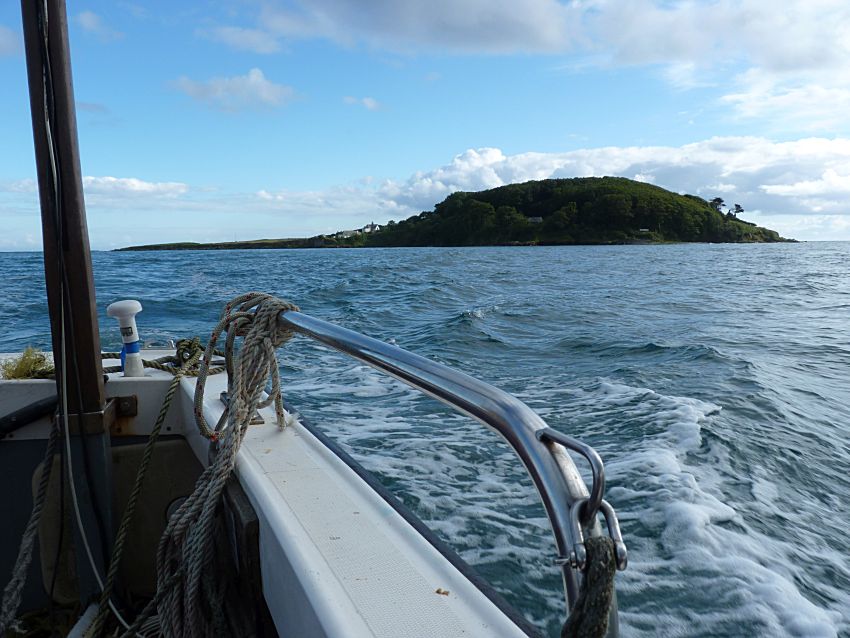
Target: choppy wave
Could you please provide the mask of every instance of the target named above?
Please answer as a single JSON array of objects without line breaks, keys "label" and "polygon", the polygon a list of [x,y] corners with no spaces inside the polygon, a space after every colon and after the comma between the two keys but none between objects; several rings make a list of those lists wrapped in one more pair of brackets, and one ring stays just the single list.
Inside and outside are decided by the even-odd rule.
[{"label": "choppy wave", "polygon": [[719,349],[699,343],[675,344],[656,343],[651,341],[643,344],[639,344],[594,340],[575,340],[570,338],[560,340],[556,346],[566,350],[589,355],[627,360],[633,358],[653,358],[657,360],[678,361],[727,361],[728,359]]}]

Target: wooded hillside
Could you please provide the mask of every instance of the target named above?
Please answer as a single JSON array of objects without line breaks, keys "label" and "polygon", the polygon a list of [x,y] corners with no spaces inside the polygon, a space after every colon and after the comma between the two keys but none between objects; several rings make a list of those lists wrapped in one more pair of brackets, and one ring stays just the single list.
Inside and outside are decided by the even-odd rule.
[{"label": "wooded hillside", "polygon": [[603,177],[599,178],[551,179],[509,185],[475,193],[456,192],[437,205],[433,212],[424,212],[397,223],[391,222],[379,232],[364,238],[363,244],[374,246],[476,245],[519,243],[562,244],[588,244],[634,242],[690,241],[705,242],[771,242],[783,240],[776,232],[739,219],[732,213],[722,213],[716,199],[713,204],[699,197],[674,193],[653,185],[624,178]]}]

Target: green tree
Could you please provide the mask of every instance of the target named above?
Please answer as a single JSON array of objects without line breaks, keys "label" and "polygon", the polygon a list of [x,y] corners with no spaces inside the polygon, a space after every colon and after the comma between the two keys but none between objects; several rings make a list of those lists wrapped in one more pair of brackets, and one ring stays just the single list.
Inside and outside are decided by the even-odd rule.
[{"label": "green tree", "polygon": [[546,234],[556,234],[561,233],[569,229],[573,222],[576,212],[576,207],[574,202],[570,202],[571,206],[565,206],[560,208],[544,220],[543,229]]},{"label": "green tree", "polygon": [[724,200],[719,197],[715,197],[710,201],[710,205],[718,212],[722,212],[721,208],[725,206]]},{"label": "green tree", "polygon": [[518,241],[523,239],[528,225],[528,221],[525,215],[517,211],[516,207],[502,205],[497,208],[495,212],[495,221],[498,240],[503,242],[514,241]]},{"label": "green tree", "polygon": [[463,214],[455,214],[451,229],[447,228],[443,230],[450,230],[451,242],[462,245],[491,242],[496,230],[496,213],[492,204],[479,201],[475,199],[469,199],[463,208]]},{"label": "green tree", "polygon": [[601,203],[607,222],[616,227],[624,227],[629,225],[633,217],[632,206],[631,199],[624,194],[617,193],[603,195],[600,199]]}]

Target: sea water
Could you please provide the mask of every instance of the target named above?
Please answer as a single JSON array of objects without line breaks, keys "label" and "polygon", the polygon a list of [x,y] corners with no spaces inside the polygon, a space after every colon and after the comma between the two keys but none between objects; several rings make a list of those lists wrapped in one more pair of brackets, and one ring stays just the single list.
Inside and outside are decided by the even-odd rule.
[{"label": "sea water", "polygon": [[[93,257],[104,349],[119,347],[118,327],[104,315],[106,304],[121,298],[139,298],[145,309],[138,317],[142,337],[153,343],[198,334],[206,339],[224,303],[236,294],[259,289],[292,300],[308,313],[392,343],[457,368],[519,396],[553,427],[593,444],[606,463],[608,499],[617,510],[630,553],[629,568],[617,576],[622,632],[625,636],[850,636],[850,242],[764,245],[686,245],[96,253]],[[376,371],[301,337],[279,352],[286,398],[371,470],[536,625],[555,635],[565,615],[551,534],[533,486],[512,451],[495,434]],[[0,253],[0,351],[17,351],[28,345],[48,347],[49,337],[40,253]]]}]

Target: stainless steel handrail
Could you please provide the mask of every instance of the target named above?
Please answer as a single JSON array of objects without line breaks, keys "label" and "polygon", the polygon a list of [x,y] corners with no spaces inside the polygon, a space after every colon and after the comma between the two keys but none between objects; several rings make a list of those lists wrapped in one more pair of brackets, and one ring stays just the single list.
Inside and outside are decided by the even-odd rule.
[{"label": "stainless steel handrail", "polygon": [[[284,311],[279,320],[288,328],[351,356],[394,377],[492,428],[504,438],[518,455],[535,484],[551,524],[559,557],[568,557],[577,539],[573,539],[570,524],[570,511],[576,502],[587,502],[588,490],[568,454],[552,451],[552,441],[543,441],[537,434],[548,427],[541,417],[514,396],[463,373],[395,346],[296,311]],[[568,609],[572,608],[578,593],[576,573],[565,560],[560,560]]]}]

